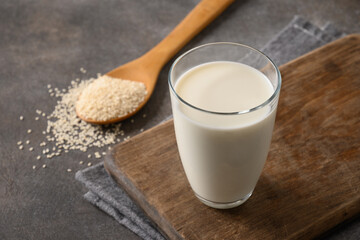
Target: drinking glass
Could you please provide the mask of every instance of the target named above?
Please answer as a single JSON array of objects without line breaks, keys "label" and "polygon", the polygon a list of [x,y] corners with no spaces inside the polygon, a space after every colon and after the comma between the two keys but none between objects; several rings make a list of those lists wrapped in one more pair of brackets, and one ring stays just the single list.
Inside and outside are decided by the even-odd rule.
[{"label": "drinking glass", "polygon": [[[197,198],[206,205],[215,208],[224,209],[238,206],[245,202],[252,194],[261,173],[269,151],[281,84],[281,76],[278,68],[271,59],[257,49],[242,44],[225,42],[217,42],[203,45],[192,49],[183,54],[174,61],[170,70],[168,79],[177,145],[179,150],[180,158],[188,180]],[[216,112],[196,106],[182,98],[177,91],[176,84],[186,72],[200,65],[220,61],[240,63],[256,69],[262,73],[271,84],[273,91],[270,97],[261,104],[250,109],[232,112]]]}]

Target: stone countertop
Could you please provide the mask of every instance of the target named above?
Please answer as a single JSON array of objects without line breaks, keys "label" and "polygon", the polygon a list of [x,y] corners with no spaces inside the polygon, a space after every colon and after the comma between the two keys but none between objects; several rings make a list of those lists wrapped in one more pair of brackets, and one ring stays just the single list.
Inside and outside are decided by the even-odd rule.
[{"label": "stone countertop", "polygon": [[[57,101],[49,96],[47,84],[60,89],[68,87],[74,78],[87,79],[99,73],[104,73],[143,54],[161,40],[195,5],[198,1],[194,0],[156,0],[152,1],[110,0],[103,1],[87,0],[80,1],[56,0],[51,1],[39,0],[5,0],[0,3],[0,113],[0,224],[0,239],[139,239],[136,235],[116,222],[110,217],[83,199],[86,189],[74,179],[75,171],[87,167],[78,161],[95,164],[102,159],[88,159],[86,155],[99,149],[91,149],[86,153],[73,151],[56,158],[36,160],[36,156],[40,154],[40,148],[35,146],[33,152],[18,149],[17,141],[31,139],[39,140],[43,138],[42,132],[46,127],[46,119],[35,120],[37,108],[48,114],[52,112]],[[181,52],[203,43],[218,41],[227,41],[240,42],[259,48],[268,41],[296,15],[300,15],[320,26],[330,21],[339,29],[347,33],[360,33],[360,4],[359,0],[329,1],[312,0],[296,1],[280,0],[276,1],[264,0],[242,1],[238,0],[207,28],[190,42]],[[150,101],[132,120],[123,121],[122,128],[128,137],[138,134],[142,128],[146,130],[167,118],[171,115],[167,83],[167,75],[170,63],[162,70],[153,96]],[[356,218],[330,231],[324,238],[329,239],[359,239],[360,231],[360,219]],[[27,134],[27,129],[32,129],[31,137]],[[85,68],[88,72],[82,73],[79,68]],[[42,164],[46,164],[47,168],[41,168]],[[31,169],[33,165],[37,166],[36,170]],[[26,119],[19,121],[21,115]],[[73,172],[66,172],[69,167]]]}]

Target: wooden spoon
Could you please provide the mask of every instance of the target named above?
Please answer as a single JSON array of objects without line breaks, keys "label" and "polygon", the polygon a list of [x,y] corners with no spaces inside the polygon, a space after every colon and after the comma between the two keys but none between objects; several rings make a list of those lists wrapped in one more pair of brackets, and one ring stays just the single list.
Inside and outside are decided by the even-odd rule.
[{"label": "wooden spoon", "polygon": [[152,49],[142,56],[111,71],[105,75],[112,77],[141,82],[145,84],[147,92],[143,102],[132,112],[120,117],[103,121],[99,121],[86,118],[80,115],[78,111],[76,110],[78,116],[83,120],[90,123],[99,124],[105,124],[114,123],[126,119],[133,115],[141,109],[149,99],[154,89],[160,71],[165,64],[187,43],[198,33],[203,29],[222,12],[235,0],[202,0],[176,27],[172,32]]}]

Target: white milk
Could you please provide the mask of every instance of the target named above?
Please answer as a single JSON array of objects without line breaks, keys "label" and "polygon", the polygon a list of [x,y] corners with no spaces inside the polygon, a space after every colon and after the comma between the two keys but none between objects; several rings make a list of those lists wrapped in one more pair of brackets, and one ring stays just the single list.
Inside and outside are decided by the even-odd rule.
[{"label": "white milk", "polygon": [[[236,115],[228,115],[209,113],[197,110],[178,100],[175,96],[171,94],[176,137],[181,159],[187,176],[192,188],[197,195],[209,201],[221,203],[228,203],[248,198],[252,192],[260,175],[267,156],[272,134],[276,109],[271,109],[270,105],[251,113]],[[199,108],[215,112],[236,112],[251,109],[265,102],[273,94],[274,89],[267,77],[258,70],[243,64],[231,62],[211,62],[191,69],[182,75],[176,83],[175,90],[180,97],[188,103]]]}]

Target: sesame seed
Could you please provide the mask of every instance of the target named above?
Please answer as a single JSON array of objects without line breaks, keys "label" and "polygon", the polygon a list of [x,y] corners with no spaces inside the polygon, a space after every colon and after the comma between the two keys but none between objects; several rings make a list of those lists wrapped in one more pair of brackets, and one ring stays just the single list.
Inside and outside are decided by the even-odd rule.
[{"label": "sesame seed", "polygon": [[[145,85],[139,82],[114,78],[104,75],[96,79],[85,88],[78,99],[76,109],[78,113],[86,118],[89,118],[101,121],[123,116],[133,111],[144,99],[146,94],[147,94]],[[93,95],[94,91],[96,91],[97,95]],[[107,98],[103,98],[103,96],[107,96]]]},{"label": "sesame seed", "polygon": [[140,132],[143,132],[145,130],[142,128],[141,127]]},{"label": "sesame seed", "polygon": [[44,165],[43,163],[42,168],[46,168],[47,167],[45,163]]},{"label": "sesame seed", "polygon": [[21,116],[19,118],[21,121],[25,119],[23,118],[25,117]]},{"label": "sesame seed", "polygon": [[35,171],[36,167],[35,164],[34,166],[33,164],[32,169],[34,169]]},{"label": "sesame seed", "polygon": [[102,152],[102,155],[106,155],[106,152]]},{"label": "sesame seed", "polygon": [[72,172],[72,170],[71,169],[67,169],[67,172]]},{"label": "sesame seed", "polygon": [[[43,115],[46,119],[46,128],[41,131],[44,141],[39,143],[41,156],[40,155],[35,158],[39,160],[43,157],[49,159],[60,155],[62,148],[64,153],[68,153],[71,150],[78,150],[85,152],[91,147],[103,147],[107,145],[116,143],[118,137],[121,133],[124,134],[121,129],[121,123],[114,124],[110,124],[106,126],[95,126],[82,121],[76,116],[75,105],[80,96],[86,88],[97,79],[92,78],[87,80],[81,80],[77,77],[76,81],[71,81],[71,85],[63,89],[54,88],[53,89],[49,83],[47,91],[55,96],[60,98],[56,103],[52,112],[48,114],[38,109],[35,110],[37,116],[33,116],[37,122]],[[25,144],[21,141],[17,143],[19,149],[24,149]],[[29,151],[35,151],[34,147],[27,146]],[[45,149],[44,146],[49,145],[52,141],[53,143],[51,147]],[[96,154],[96,158],[101,158],[101,152]],[[23,142],[29,145],[30,143],[30,139]],[[32,133],[32,130],[28,128],[27,133]],[[24,119],[24,116],[19,116],[19,119]],[[99,78],[104,79],[105,77],[100,75]],[[84,73],[87,70],[83,69]]]},{"label": "sesame seed", "polygon": [[134,119],[131,119],[131,123],[134,123]]},{"label": "sesame seed", "polygon": [[90,161],[87,165],[87,166],[91,166],[92,164]]},{"label": "sesame seed", "polygon": [[88,158],[91,158],[91,154],[88,154]]},{"label": "sesame seed", "polygon": [[78,163],[82,165],[82,164],[85,162],[81,161]]},{"label": "sesame seed", "polygon": [[145,117],[148,115],[144,114],[142,116],[143,118],[147,118]]}]

